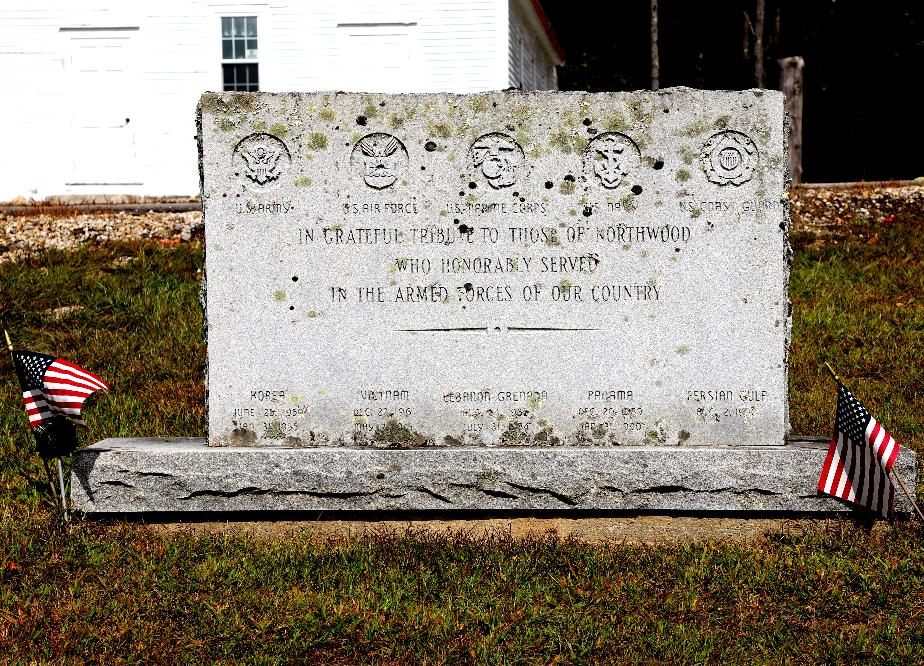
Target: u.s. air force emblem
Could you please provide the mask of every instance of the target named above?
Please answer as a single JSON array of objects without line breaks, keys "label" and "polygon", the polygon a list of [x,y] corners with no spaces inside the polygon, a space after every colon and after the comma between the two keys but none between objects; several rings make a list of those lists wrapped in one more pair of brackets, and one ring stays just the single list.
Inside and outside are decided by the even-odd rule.
[{"label": "u.s. air force emblem", "polygon": [[406,168],[408,161],[408,154],[400,140],[390,134],[377,132],[365,136],[356,143],[351,154],[351,165],[359,167],[364,181],[370,188],[381,189],[387,188],[394,184]]}]

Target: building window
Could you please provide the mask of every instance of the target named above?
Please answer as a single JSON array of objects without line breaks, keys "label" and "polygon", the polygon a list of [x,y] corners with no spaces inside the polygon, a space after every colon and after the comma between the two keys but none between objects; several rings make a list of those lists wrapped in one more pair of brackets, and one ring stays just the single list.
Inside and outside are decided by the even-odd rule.
[{"label": "building window", "polygon": [[259,91],[257,31],[257,16],[246,17],[221,17],[222,41],[222,61],[223,91]]}]

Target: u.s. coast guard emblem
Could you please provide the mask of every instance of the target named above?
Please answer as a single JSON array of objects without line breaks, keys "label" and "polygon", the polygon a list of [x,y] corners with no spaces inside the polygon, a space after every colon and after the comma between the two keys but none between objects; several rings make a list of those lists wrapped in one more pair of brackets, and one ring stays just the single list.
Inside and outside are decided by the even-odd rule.
[{"label": "u.s. coast guard emblem", "polygon": [[750,180],[756,167],[758,159],[758,151],[756,145],[746,134],[732,130],[726,130],[713,135],[706,143],[702,150],[702,166],[709,181],[721,185],[740,185]]}]

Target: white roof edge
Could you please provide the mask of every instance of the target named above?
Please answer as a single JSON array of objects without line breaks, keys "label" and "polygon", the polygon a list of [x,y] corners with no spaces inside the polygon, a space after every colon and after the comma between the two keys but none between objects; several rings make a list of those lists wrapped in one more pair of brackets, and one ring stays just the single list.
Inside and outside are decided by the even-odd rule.
[{"label": "white roof edge", "polygon": [[553,64],[557,65],[561,65],[565,62],[559,51],[560,47],[556,48],[537,11],[536,6],[532,0],[513,0],[522,11],[526,18],[532,31],[539,37],[539,40]]}]

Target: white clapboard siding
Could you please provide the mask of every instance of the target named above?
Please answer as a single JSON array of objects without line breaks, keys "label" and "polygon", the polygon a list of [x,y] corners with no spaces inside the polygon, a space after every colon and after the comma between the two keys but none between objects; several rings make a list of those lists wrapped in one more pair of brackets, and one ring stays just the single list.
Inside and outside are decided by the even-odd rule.
[{"label": "white clapboard siding", "polygon": [[531,90],[557,90],[556,64],[560,64],[551,44],[544,37],[544,30],[534,11],[529,0],[509,0],[509,24],[508,57],[509,86]]},{"label": "white clapboard siding", "polygon": [[123,194],[145,196],[191,195],[198,192],[194,118],[196,102],[203,91],[222,89],[220,21],[222,16],[257,16],[260,90],[360,90],[372,92],[470,92],[506,88],[522,76],[512,74],[511,42],[515,29],[524,32],[523,58],[529,62],[529,88],[554,87],[554,56],[535,35],[537,21],[529,22],[530,0],[434,0],[316,0],[253,2],[206,0],[159,0],[147,3],[106,0],[34,0],[29,3],[0,3],[0,120],[6,131],[0,162],[0,200],[39,199],[53,195]]}]

